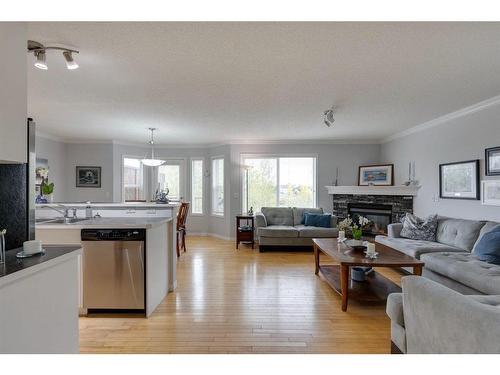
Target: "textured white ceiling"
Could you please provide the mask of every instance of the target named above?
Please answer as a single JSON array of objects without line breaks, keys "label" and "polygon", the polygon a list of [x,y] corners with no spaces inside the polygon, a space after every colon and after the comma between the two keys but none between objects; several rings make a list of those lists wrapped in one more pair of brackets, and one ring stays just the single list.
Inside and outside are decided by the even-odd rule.
[{"label": "textured white ceiling", "polygon": [[[66,71],[62,56],[52,51],[47,57],[49,71],[34,69],[32,55],[28,55],[29,115],[35,118],[40,130],[65,139],[110,140],[129,142],[147,142],[147,127],[158,127],[157,143],[211,144],[235,141],[303,140],[334,141],[351,140],[364,141],[385,138],[408,128],[499,94],[500,88],[500,23],[189,23],[50,23],[29,23],[29,38],[45,43],[72,46],[82,51],[76,57],[81,69]],[[321,114],[333,104],[339,108],[333,128],[324,127]]]}]

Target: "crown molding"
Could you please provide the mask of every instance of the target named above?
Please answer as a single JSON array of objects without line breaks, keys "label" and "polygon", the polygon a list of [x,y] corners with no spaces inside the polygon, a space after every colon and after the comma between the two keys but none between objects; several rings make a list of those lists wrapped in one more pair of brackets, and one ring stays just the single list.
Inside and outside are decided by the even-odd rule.
[{"label": "crown molding", "polygon": [[466,116],[485,109],[496,105],[500,104],[500,95],[498,95],[472,105],[444,115],[431,120],[420,124],[395,134],[389,137],[383,139],[378,142],[383,144],[403,137],[435,127],[443,124],[455,119]]}]

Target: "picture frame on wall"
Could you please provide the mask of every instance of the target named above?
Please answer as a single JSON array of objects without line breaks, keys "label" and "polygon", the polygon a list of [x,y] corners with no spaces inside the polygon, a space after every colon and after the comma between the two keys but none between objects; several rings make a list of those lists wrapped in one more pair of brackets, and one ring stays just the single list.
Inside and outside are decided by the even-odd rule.
[{"label": "picture frame on wall", "polygon": [[488,176],[496,176],[500,175],[500,146],[494,147],[485,149],[485,174]]},{"label": "picture frame on wall", "polygon": [[101,167],[97,166],[76,166],[76,187],[91,188],[101,188]]},{"label": "picture frame on wall", "polygon": [[447,199],[457,199],[480,200],[480,182],[479,178],[480,162],[478,158],[477,160],[473,160],[449,163],[441,164],[439,166],[439,180],[440,198]]},{"label": "picture frame on wall", "polygon": [[500,180],[482,180],[482,204],[487,205],[500,206]]},{"label": "picture frame on wall", "polygon": [[378,164],[376,165],[371,165],[359,166],[358,179],[358,186],[392,186],[394,183],[394,164]]}]

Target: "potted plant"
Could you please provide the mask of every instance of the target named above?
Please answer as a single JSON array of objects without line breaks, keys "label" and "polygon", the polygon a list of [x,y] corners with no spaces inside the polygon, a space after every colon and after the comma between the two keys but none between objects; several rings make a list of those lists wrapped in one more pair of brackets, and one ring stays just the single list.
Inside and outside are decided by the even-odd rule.
[{"label": "potted plant", "polygon": [[369,226],[370,220],[363,216],[359,215],[357,217],[357,222],[354,222],[352,218],[349,216],[343,220],[338,224],[339,230],[350,231],[352,236],[355,241],[359,241],[359,245],[362,245],[363,241],[362,242],[363,229]]},{"label": "potted plant", "polygon": [[54,184],[53,182],[49,183],[44,181],[41,185],[41,191],[43,196],[45,196],[48,202],[52,202],[53,198],[52,193],[53,195],[54,188]]}]

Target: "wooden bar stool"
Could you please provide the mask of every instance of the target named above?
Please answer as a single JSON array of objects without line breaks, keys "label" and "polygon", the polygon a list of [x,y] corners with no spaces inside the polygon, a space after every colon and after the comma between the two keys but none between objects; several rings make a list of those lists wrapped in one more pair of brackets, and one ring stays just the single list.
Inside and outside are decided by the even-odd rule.
[{"label": "wooden bar stool", "polygon": [[[176,249],[177,251],[177,255],[179,258],[181,247],[186,253],[186,244],[185,240],[186,232],[186,223],[190,205],[189,202],[182,202],[177,215],[177,228],[176,226],[177,245]],[[182,240],[182,245],[179,244]]]}]

